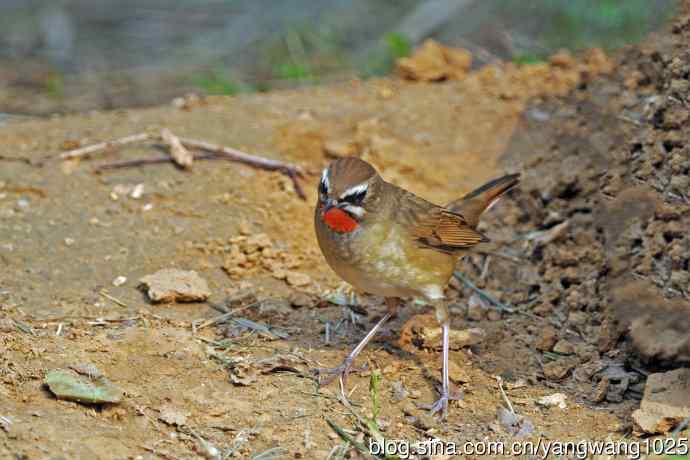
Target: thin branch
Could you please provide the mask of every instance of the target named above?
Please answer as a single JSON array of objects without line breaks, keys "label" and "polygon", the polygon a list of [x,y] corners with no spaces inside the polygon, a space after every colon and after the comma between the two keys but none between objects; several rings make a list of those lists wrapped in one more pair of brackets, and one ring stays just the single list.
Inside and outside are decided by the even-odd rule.
[{"label": "thin branch", "polygon": [[[288,177],[292,181],[295,191],[300,198],[306,200],[306,195],[298,179],[303,178],[305,174],[298,166],[274,159],[265,158],[247,153],[233,148],[198,140],[178,137],[166,128],[158,135],[146,133],[141,133],[64,152],[59,157],[60,159],[85,158],[101,151],[134,143],[152,140],[161,140],[170,148],[171,156],[146,158],[105,164],[97,167],[94,171],[98,173],[107,170],[118,169],[171,162],[187,169],[192,164],[193,160],[224,160],[243,163],[261,169],[280,172]],[[190,153],[185,149],[195,149],[207,152],[194,155],[186,155]]]},{"label": "thin branch", "polygon": [[[306,200],[306,195],[301,185],[298,180],[299,177],[303,177],[303,173],[295,167],[287,165],[285,168],[266,168],[260,165],[257,165],[236,159],[221,153],[214,152],[212,153],[203,154],[195,156],[195,160],[223,160],[235,162],[239,161],[263,169],[279,171],[288,177],[292,182],[296,193],[301,199]],[[255,157],[264,160],[266,160],[260,157]],[[274,161],[273,159],[268,161]]]},{"label": "thin branch", "polygon": [[690,426],[690,415],[676,427],[671,434],[674,438],[675,437],[681,432]]},{"label": "thin branch", "polygon": [[289,171],[285,173],[291,180],[296,193],[302,200],[306,200],[307,198],[305,193],[299,181],[298,182],[298,177],[303,177],[303,174],[300,172],[298,173],[294,171]]},{"label": "thin branch", "polygon": [[160,135],[162,140],[169,146],[170,154],[175,163],[179,166],[185,169],[191,168],[194,158],[193,154],[181,143],[180,139],[167,128],[163,128]]},{"label": "thin branch", "polygon": [[[103,171],[116,169],[120,169],[132,167],[136,167],[145,165],[167,163],[174,163],[171,157],[167,156],[160,156],[158,157],[154,157],[139,159],[117,162],[105,164],[98,166],[94,169],[94,173],[99,173]],[[196,157],[195,159],[201,159]]]},{"label": "thin branch", "polygon": [[[108,170],[121,169],[149,165],[167,163],[176,163],[170,156],[160,156],[110,163],[98,166],[94,170],[95,174]],[[301,185],[298,180],[298,177],[302,177],[302,172],[297,173],[292,170],[280,170],[280,172],[286,175],[292,182],[296,193],[301,199],[306,200],[306,195]],[[237,161],[230,157],[222,154],[213,152],[194,155],[194,160],[214,160]]]},{"label": "thin branch", "polygon": [[508,397],[503,388],[503,381],[501,377],[499,376],[495,376],[496,380],[497,380],[498,386],[504,400],[507,404],[510,411],[514,414],[516,413]]},{"label": "thin branch", "polygon": [[142,142],[151,139],[151,134],[147,133],[139,133],[110,141],[103,142],[67,151],[59,155],[59,158],[63,160],[88,157],[98,152],[134,143]]},{"label": "thin branch", "polygon": [[524,264],[525,261],[515,256],[501,252],[497,252],[485,250],[474,250],[472,251],[486,256],[493,256],[513,262],[519,264]]},{"label": "thin branch", "polygon": [[123,307],[128,308],[129,308],[128,305],[108,293],[105,290],[101,290],[100,292],[99,290],[99,294],[105,298]]},{"label": "thin branch", "polygon": [[249,154],[236,149],[215,144],[203,141],[185,138],[180,138],[180,141],[189,148],[195,148],[224,155],[235,161],[244,163],[256,167],[268,170],[276,170],[284,172],[292,172],[298,177],[303,177],[303,174],[298,167],[278,160],[270,159]]},{"label": "thin branch", "polygon": [[494,306],[500,311],[505,311],[511,313],[515,312],[515,309],[510,306],[499,301],[485,291],[481,289],[473,283],[459,271],[454,271],[454,277],[458,279],[464,283],[466,287],[474,291],[481,297],[488,302]]},{"label": "thin branch", "polygon": [[32,162],[32,160],[28,158],[19,157],[13,156],[6,156],[0,155],[0,161],[15,162],[19,162],[24,163],[30,166],[35,166],[36,164]]},{"label": "thin branch", "polygon": [[281,172],[291,179],[296,193],[301,199],[306,200],[306,195],[297,179],[305,177],[302,171],[299,167],[278,160],[261,157],[254,155],[232,148],[194,139],[180,138],[180,142],[188,148],[194,148],[218,154],[218,159],[226,156],[228,160],[239,162],[262,169],[277,171]]},{"label": "thin branch", "polygon": [[256,306],[260,304],[260,302],[254,302],[249,304],[235,309],[227,312],[205,321],[201,322],[194,322],[196,330],[199,330],[212,325],[224,322],[234,316],[240,312],[245,310]]}]

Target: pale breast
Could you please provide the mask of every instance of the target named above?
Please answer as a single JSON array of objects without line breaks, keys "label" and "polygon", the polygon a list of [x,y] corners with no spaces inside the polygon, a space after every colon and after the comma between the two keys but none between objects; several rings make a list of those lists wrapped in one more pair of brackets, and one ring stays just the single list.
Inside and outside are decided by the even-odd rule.
[{"label": "pale breast", "polygon": [[349,234],[339,234],[317,229],[317,235],[327,261],[338,275],[358,289],[376,295],[391,297],[425,297],[431,299],[442,297],[444,288],[452,274],[457,257],[417,246],[407,232],[397,225],[388,223],[375,223]]}]

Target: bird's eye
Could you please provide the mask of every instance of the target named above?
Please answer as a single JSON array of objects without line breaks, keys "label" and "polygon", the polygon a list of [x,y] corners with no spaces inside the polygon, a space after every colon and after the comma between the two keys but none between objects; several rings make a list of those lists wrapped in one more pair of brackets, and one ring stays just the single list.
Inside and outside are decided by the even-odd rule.
[{"label": "bird's eye", "polygon": [[357,190],[352,193],[346,194],[342,196],[341,200],[346,202],[357,206],[361,205],[367,193],[367,189],[360,189],[362,190]]}]

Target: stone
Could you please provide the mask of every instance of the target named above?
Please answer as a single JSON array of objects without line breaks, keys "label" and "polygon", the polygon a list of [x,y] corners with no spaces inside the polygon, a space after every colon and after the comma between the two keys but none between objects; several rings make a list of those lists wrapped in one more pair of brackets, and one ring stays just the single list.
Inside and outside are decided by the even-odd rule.
[{"label": "stone", "polygon": [[311,307],[314,303],[311,297],[301,292],[294,292],[289,296],[289,300],[292,307],[296,309],[306,307]]},{"label": "stone", "polygon": [[588,317],[588,313],[580,311],[570,312],[568,319],[569,323],[576,327],[581,328],[587,323]]},{"label": "stone", "polygon": [[161,408],[158,419],[171,426],[185,426],[189,414],[169,405],[166,405]]},{"label": "stone", "polygon": [[572,355],[575,350],[573,345],[568,341],[564,339],[560,339],[553,347],[553,351],[560,354],[567,355]]},{"label": "stone", "polygon": [[274,315],[289,314],[292,310],[291,306],[288,300],[281,298],[269,298],[264,300],[259,303],[259,313],[263,315]]},{"label": "stone", "polygon": [[119,403],[122,399],[123,393],[120,389],[111,383],[98,371],[94,372],[95,375],[83,374],[72,369],[56,369],[48,373],[44,382],[52,393],[59,399],[74,401],[87,404]]},{"label": "stone", "polygon": [[421,412],[415,419],[413,425],[420,430],[427,431],[431,429],[438,424],[430,414],[426,412]]},{"label": "stone", "polygon": [[441,45],[433,40],[427,40],[409,57],[402,58],[397,61],[397,69],[399,74],[406,79],[418,81],[438,81],[448,79],[461,79],[465,76],[471,65],[472,59],[472,54],[463,49],[445,47]]},{"label": "stone", "polygon": [[536,348],[541,351],[550,351],[558,341],[558,332],[553,326],[548,326],[541,330],[541,336],[536,344]]},{"label": "stone", "polygon": [[465,369],[452,360],[449,360],[449,379],[455,383],[465,383],[470,382],[471,379]]},{"label": "stone", "polygon": [[116,287],[122,286],[123,285],[127,282],[127,278],[124,276],[118,276],[112,281],[112,285]]},{"label": "stone", "polygon": [[608,377],[602,377],[599,382],[596,386],[590,398],[591,402],[600,403],[606,400],[610,384],[610,381]]},{"label": "stone", "polygon": [[556,360],[548,363],[543,366],[543,370],[545,377],[549,380],[556,381],[564,379],[569,373],[572,370],[573,366],[572,364],[564,360]]},{"label": "stone", "polygon": [[635,434],[666,434],[672,430],[690,414],[690,368],[680,368],[668,372],[652,374],[648,376],[640,408],[634,411],[632,415]]},{"label": "stone", "polygon": [[286,271],[286,277],[287,283],[295,287],[301,287],[309,285],[311,282],[311,278],[307,275],[303,273],[291,271]]},{"label": "stone", "polygon": [[560,393],[556,393],[544,396],[540,398],[536,401],[537,404],[544,407],[558,407],[561,409],[566,409],[567,406],[565,402],[567,398],[566,394]]},{"label": "stone", "polygon": [[391,387],[392,395],[392,400],[394,403],[399,402],[407,398],[409,394],[409,391],[405,387],[402,381],[397,380],[392,383]]},{"label": "stone", "polygon": [[[475,345],[480,343],[486,338],[487,334],[482,328],[469,328],[460,330],[451,329],[449,332],[449,344],[451,350],[459,350],[462,348]],[[441,349],[442,332],[440,327],[421,327],[419,335],[422,340],[422,347],[432,349]]]},{"label": "stone", "polygon": [[510,411],[500,406],[497,410],[497,418],[501,428],[511,435],[519,438],[527,436],[534,431],[534,426],[530,419]]},{"label": "stone", "polygon": [[502,319],[502,315],[499,311],[495,310],[489,310],[487,314],[487,319],[491,321],[498,321]]},{"label": "stone", "polygon": [[144,277],[140,280],[140,284],[144,289],[150,300],[154,303],[189,302],[201,302],[207,300],[210,295],[210,291],[206,281],[202,278],[194,271],[187,271],[176,269],[162,269],[155,273]]},{"label": "stone", "polygon": [[473,302],[471,297],[467,308],[467,318],[472,321],[480,321],[483,319],[486,312],[482,305],[478,302]]}]

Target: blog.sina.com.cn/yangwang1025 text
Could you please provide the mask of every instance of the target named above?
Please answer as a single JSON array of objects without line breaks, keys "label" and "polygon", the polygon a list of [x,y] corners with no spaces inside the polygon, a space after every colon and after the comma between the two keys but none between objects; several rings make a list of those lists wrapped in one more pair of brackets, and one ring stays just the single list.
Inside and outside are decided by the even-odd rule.
[{"label": "blog.sina.com.cn/yangwang1025 text", "polygon": [[688,438],[655,438],[636,440],[617,440],[595,441],[590,440],[570,441],[551,441],[540,439],[533,441],[481,441],[447,442],[434,438],[413,442],[407,440],[393,439],[369,440],[369,450],[372,455],[395,455],[404,460],[414,456],[434,456],[438,455],[453,456],[532,456],[544,459],[556,456],[570,456],[580,459],[585,459],[592,456],[601,455],[625,456],[633,460],[639,459],[643,455],[687,455],[690,451]]}]

